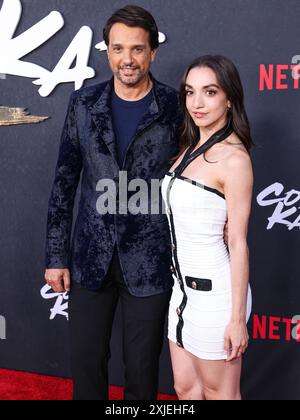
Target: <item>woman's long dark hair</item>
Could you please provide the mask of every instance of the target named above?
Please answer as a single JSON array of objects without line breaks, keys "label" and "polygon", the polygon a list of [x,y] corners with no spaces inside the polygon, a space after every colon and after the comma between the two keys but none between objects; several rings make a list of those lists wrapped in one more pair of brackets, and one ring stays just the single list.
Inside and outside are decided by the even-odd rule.
[{"label": "woman's long dark hair", "polygon": [[180,135],[180,153],[173,159],[176,160],[188,147],[195,146],[199,143],[199,129],[194,122],[187,109],[186,104],[186,80],[191,70],[195,68],[210,68],[215,72],[218,83],[225,93],[231,104],[231,109],[228,114],[234,131],[241,141],[249,153],[253,144],[250,129],[249,122],[245,108],[244,101],[244,92],[239,73],[232,61],[225,57],[218,55],[214,56],[210,55],[206,55],[198,58],[193,61],[187,69],[183,77],[180,89],[180,100],[183,113],[183,122]]}]

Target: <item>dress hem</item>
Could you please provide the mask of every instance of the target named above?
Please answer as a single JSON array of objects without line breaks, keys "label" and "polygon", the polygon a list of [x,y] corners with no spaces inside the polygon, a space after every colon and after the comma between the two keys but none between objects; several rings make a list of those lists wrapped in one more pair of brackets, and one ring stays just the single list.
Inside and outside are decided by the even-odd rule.
[{"label": "dress hem", "polygon": [[[192,355],[196,357],[201,360],[208,361],[226,361],[228,357],[229,356],[224,355],[214,356],[209,357],[207,354],[207,353],[201,353],[201,352],[196,354],[186,346],[183,349]],[[176,344],[177,344],[177,342],[169,337],[168,336],[168,340],[173,343]],[[203,355],[205,354],[205,356]]]}]

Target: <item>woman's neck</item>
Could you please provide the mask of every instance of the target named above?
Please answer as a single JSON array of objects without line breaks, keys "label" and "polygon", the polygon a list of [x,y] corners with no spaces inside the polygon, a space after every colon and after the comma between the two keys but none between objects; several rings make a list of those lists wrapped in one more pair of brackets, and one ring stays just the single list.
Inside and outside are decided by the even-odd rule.
[{"label": "woman's neck", "polygon": [[223,118],[217,122],[209,126],[199,128],[200,140],[198,145],[201,146],[207,142],[211,136],[220,130],[227,125],[228,121],[227,117],[225,118]]}]

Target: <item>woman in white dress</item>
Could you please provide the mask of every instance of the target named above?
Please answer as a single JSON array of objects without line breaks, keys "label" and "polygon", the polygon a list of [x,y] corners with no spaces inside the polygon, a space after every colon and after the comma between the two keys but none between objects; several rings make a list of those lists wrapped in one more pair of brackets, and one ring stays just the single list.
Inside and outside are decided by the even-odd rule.
[{"label": "woman in white dress", "polygon": [[[252,143],[247,115],[245,110],[243,89],[238,71],[231,61],[221,56],[203,56],[194,61],[186,71],[181,88],[181,98],[184,115],[184,121],[181,139],[181,150],[170,171],[165,177],[162,190],[168,216],[172,241],[174,286],[169,311],[169,337],[176,393],[181,400],[241,400],[240,383],[242,357],[248,345],[247,323],[251,312],[251,293],[249,285],[249,252],[247,244],[247,233],[252,199],[253,177],[251,159],[249,154]],[[224,244],[223,232],[228,222],[228,247]]]}]

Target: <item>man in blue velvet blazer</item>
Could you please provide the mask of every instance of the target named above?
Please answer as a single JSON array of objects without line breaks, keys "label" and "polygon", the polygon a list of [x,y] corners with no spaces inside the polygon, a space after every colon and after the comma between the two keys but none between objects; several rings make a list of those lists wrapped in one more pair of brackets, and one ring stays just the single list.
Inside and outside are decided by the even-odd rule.
[{"label": "man in blue velvet blazer", "polygon": [[[167,219],[163,212],[156,214],[150,213],[152,180],[162,180],[170,166],[170,158],[175,156],[178,151],[178,133],[180,121],[178,95],[175,90],[155,80],[150,73],[150,67],[155,58],[158,45],[158,30],[153,17],[144,9],[134,6],[128,6],[116,12],[109,20],[104,30],[104,37],[108,47],[108,57],[114,76],[111,81],[77,91],[72,95],[62,136],[54,183],[49,203],[46,256],[46,280],[56,292],[71,291],[69,300],[72,367],[74,382],[74,399],[108,399],[107,365],[110,353],[109,345],[114,314],[119,298],[122,304],[125,375],[125,399],[155,399],[157,391],[159,355],[161,351],[165,319],[172,287],[170,238]],[[127,204],[136,191],[128,191],[128,201],[124,202],[120,192],[120,179],[125,173],[129,182],[138,179],[148,186],[149,210],[146,214],[133,214]],[[100,197],[107,192],[99,189],[99,180],[114,180],[116,187],[116,212],[101,214],[97,204]],[[80,177],[82,175],[80,204],[72,241],[71,236],[74,201]]]}]

